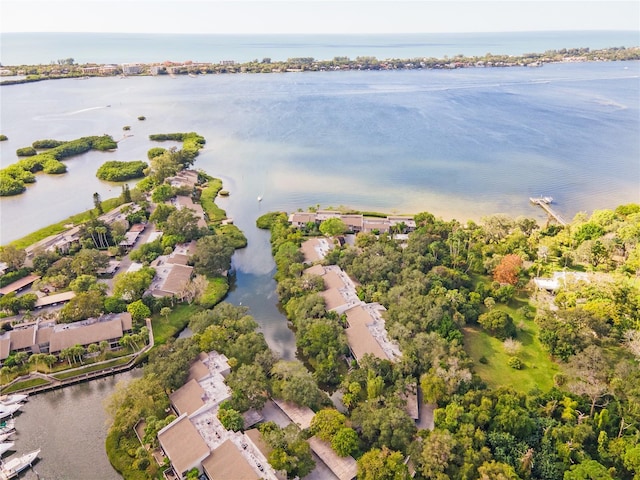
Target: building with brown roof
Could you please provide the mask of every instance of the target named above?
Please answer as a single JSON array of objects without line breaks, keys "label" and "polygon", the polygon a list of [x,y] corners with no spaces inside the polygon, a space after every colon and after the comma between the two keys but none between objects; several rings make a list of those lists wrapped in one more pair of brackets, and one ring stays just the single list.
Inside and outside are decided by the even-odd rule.
[{"label": "building with brown roof", "polygon": [[71,291],[61,293],[39,297],[35,303],[34,308],[40,308],[55,305],[59,303],[65,303],[67,302],[76,296],[75,292]]},{"label": "building with brown roof", "polygon": [[107,341],[110,349],[119,348],[119,340],[128,332],[132,331],[132,316],[127,312],[123,312],[125,313],[105,315],[98,318],[69,324],[54,325],[50,338],[49,354],[57,354],[67,348],[80,345],[85,347],[93,343],[99,343],[103,341]]},{"label": "building with brown roof", "polygon": [[295,424],[301,429],[306,429],[310,427],[313,418],[315,414],[309,407],[299,405],[295,403],[287,401],[273,399],[273,401],[291,421],[291,422]]},{"label": "building with brown roof", "polygon": [[341,457],[332,449],[330,444],[314,436],[308,439],[308,443],[313,451],[332,472],[339,480],[351,480],[355,478],[357,474],[357,464],[355,460],[352,456]]},{"label": "building with brown roof", "polygon": [[0,289],[0,296],[8,294],[8,293],[17,292],[30,285],[37,280],[41,278],[40,276],[36,275],[28,275],[11,283]]},{"label": "building with brown roof", "polygon": [[193,272],[193,267],[186,265],[167,263],[162,263],[164,264],[155,266],[156,275],[150,287],[151,294],[156,297],[175,296],[180,297],[185,288],[191,279]]},{"label": "building with brown roof", "polygon": [[178,478],[183,479],[191,469],[196,468],[202,474],[202,461],[209,456],[210,452],[209,448],[204,440],[189,418],[186,414],[182,414],[178,418],[158,432],[158,440],[163,451],[168,459],[169,459]]},{"label": "building with brown roof", "polygon": [[193,211],[196,216],[198,220],[197,224],[199,228],[207,228],[207,224],[205,218],[205,214],[203,209],[201,205],[193,202],[192,198],[189,196],[181,195],[175,196],[174,205],[179,209],[187,208]]},{"label": "building with brown roof", "polygon": [[87,346],[93,343],[97,344],[103,341],[107,341],[111,349],[120,348],[119,341],[124,334],[132,331],[132,317],[127,311],[123,313],[104,315],[96,319],[92,319],[66,324],[58,324],[37,322],[28,326],[15,328],[0,337],[0,361],[6,360],[11,352],[24,351],[31,354],[44,353],[58,354],[65,349],[76,345]]},{"label": "building with brown roof", "polygon": [[206,458],[202,463],[202,468],[204,472],[210,480],[258,480],[262,477],[255,471],[247,460],[240,452],[234,443],[228,438]]},{"label": "building with brown roof", "polygon": [[364,355],[370,354],[378,358],[392,361],[401,356],[400,351],[397,346],[388,339],[385,327],[379,311],[385,308],[377,304],[367,304],[365,305],[359,305],[348,310],[346,312],[348,326],[345,331],[350,349],[356,361],[360,361]]},{"label": "building with brown roof", "polygon": [[300,245],[304,256],[304,263],[313,263],[323,259],[326,255],[333,247],[333,242],[325,238],[316,237],[307,240]]},{"label": "building with brown roof", "polygon": [[178,415],[186,414],[191,415],[206,405],[204,401],[205,396],[205,392],[201,385],[194,379],[190,380],[170,395],[169,400],[176,411]]},{"label": "building with brown roof", "polygon": [[290,214],[288,220],[295,228],[305,227],[309,223],[316,223],[317,221],[315,213],[311,212],[297,212]]}]

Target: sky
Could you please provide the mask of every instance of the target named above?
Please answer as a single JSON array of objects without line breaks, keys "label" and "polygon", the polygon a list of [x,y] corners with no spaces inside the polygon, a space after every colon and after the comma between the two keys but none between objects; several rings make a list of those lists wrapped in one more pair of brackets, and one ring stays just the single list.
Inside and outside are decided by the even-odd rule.
[{"label": "sky", "polygon": [[376,1],[360,0],[307,0],[285,1],[259,0],[0,0],[0,32],[110,32],[143,33],[253,33],[413,33],[581,30],[634,30],[640,32],[640,1],[592,0],[562,0],[558,1],[538,0],[459,0],[441,1],[419,0]]}]

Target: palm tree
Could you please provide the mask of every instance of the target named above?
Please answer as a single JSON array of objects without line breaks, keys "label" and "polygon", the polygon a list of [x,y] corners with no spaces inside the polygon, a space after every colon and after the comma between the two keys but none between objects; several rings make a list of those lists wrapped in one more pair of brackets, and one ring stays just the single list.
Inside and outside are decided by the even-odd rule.
[{"label": "palm tree", "polygon": [[94,235],[95,229],[91,226],[87,226],[86,229],[87,233],[89,233],[93,241],[96,248],[97,249],[98,247],[99,249],[98,244]]},{"label": "palm tree", "polygon": [[107,231],[108,231],[106,227],[102,226],[101,226],[94,227],[100,241],[100,248],[106,248],[108,247],[108,243],[106,235]]}]

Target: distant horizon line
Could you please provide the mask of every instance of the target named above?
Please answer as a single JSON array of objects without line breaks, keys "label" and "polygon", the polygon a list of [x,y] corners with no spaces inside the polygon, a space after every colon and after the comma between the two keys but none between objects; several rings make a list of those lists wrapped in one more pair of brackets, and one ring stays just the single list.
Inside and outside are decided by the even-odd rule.
[{"label": "distant horizon line", "polygon": [[213,35],[220,36],[243,35],[272,35],[276,36],[289,35],[302,35],[306,36],[317,35],[335,36],[336,35],[352,36],[373,35],[429,35],[452,34],[515,34],[520,33],[524,34],[531,33],[564,33],[573,32],[577,33],[582,32],[586,33],[593,32],[616,32],[625,33],[638,32],[633,29],[548,29],[485,31],[449,31],[427,32],[226,32],[222,33],[212,32],[151,32],[129,31],[71,31],[4,31],[0,35],[25,34],[105,34],[109,35],[114,34],[159,35],[163,36],[170,35]]}]

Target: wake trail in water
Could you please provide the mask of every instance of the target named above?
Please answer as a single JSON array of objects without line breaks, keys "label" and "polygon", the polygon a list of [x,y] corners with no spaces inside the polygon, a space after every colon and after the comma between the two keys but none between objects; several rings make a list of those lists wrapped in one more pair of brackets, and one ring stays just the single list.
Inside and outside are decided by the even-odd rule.
[{"label": "wake trail in water", "polygon": [[106,105],[108,106],[101,106],[91,107],[74,111],[62,114],[64,116],[69,116],[74,115],[85,112],[95,110],[102,109],[110,107],[110,105]]}]

